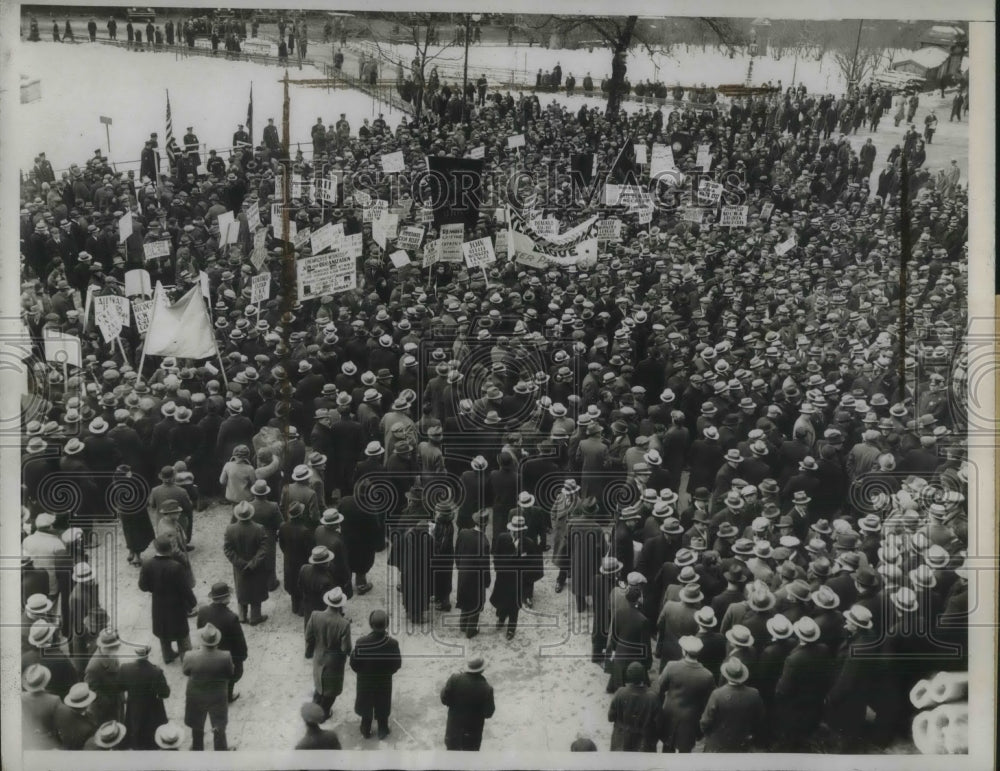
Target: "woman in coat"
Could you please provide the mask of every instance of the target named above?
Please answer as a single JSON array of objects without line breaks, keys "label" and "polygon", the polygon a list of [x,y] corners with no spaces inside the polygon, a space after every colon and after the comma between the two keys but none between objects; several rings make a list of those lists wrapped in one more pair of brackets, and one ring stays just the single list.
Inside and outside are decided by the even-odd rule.
[{"label": "woman in coat", "polygon": [[220,484],[224,486],[226,500],[232,503],[252,500],[250,489],[257,478],[256,470],[250,461],[250,451],[246,445],[239,445],[234,450],[231,459],[224,464],[219,480]]},{"label": "woman in coat", "polygon": [[398,642],[387,634],[388,616],[383,610],[373,610],[369,617],[371,633],[358,639],[350,658],[350,667],[357,674],[355,711],[361,718],[361,732],[367,739],[371,734],[372,717],[378,722],[378,736],[381,740],[389,734],[388,721],[391,710],[392,692],[392,677],[401,667],[402,661]]},{"label": "woman in coat", "polygon": [[129,465],[120,465],[116,470],[108,492],[108,499],[121,524],[128,552],[128,563],[138,567],[141,563],[139,555],[146,550],[155,536],[142,494],[136,494],[146,489],[146,483],[133,473]]}]

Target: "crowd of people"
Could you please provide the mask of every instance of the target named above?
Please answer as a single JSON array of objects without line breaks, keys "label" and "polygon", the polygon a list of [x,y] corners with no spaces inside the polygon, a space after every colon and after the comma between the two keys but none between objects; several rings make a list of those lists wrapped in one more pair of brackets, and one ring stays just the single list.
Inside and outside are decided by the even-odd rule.
[{"label": "crowd of people", "polygon": [[[207,167],[161,162],[154,136],[148,146],[157,174],[116,173],[101,153],[57,177],[42,154],[21,186],[22,309],[36,354],[23,407],[22,670],[25,741],[49,749],[177,749],[185,732],[165,719],[163,700],[173,698],[147,643],[126,663],[91,562],[97,525],[119,522],[166,666],[179,659],[187,678],[184,714],[193,749],[202,749],[207,718],[217,749],[226,749],[227,710],[248,655],[242,625],[268,624],[264,603],[289,602],[301,621],[316,694],[302,709],[305,747],[339,747],[336,735],[322,728],[353,669],[362,734],[388,735],[393,672],[408,666],[405,642],[388,637],[386,611],[371,613],[369,634],[355,641],[343,613],[357,595],[400,590],[404,615],[416,625],[457,611],[465,638],[476,638],[484,616],[511,641],[542,580],[590,620],[591,665],[605,669],[613,751],[873,750],[908,736],[911,686],[931,671],[966,668],[968,470],[961,405],[965,361],[955,351],[966,325],[968,198],[958,178],[932,174],[903,150],[884,162],[898,180],[907,157],[907,184],[873,190],[874,151],[853,149],[842,118],[856,99],[799,92],[778,99],[742,98],[700,110],[645,110],[614,116],[497,92],[467,109],[465,126],[450,113],[359,134],[342,118],[309,160],[268,144],[239,148]],[[414,171],[380,179],[376,158],[400,149],[410,170],[424,168],[424,155],[460,158],[480,146],[489,172],[537,171],[519,199],[571,226],[591,214],[619,216],[624,226],[593,260],[541,267],[500,256],[482,272],[453,263],[396,268],[375,242],[354,184],[398,211],[401,226],[423,222]],[[693,173],[699,143],[711,147],[711,173],[741,178],[749,224],[731,229],[690,222],[681,209],[657,205],[649,222],[538,171],[591,152],[606,169],[632,140],[671,143],[678,168]],[[219,357],[207,360],[145,357],[135,323],[108,342],[84,313],[88,297],[124,293],[125,271],[143,267],[177,299],[206,275]],[[308,179],[315,168],[339,175],[337,204],[292,199],[289,214],[303,229],[335,222],[364,239],[354,291],[299,300],[287,263],[312,253],[274,238],[270,204],[282,201],[282,168]],[[448,749],[477,749],[496,704],[482,653],[442,690]],[[250,207],[260,208],[271,299],[252,305]],[[221,548],[234,574],[213,577],[211,602],[199,609],[192,588],[202,553]],[[500,183],[491,183],[466,241],[506,230]],[[84,367],[68,371],[44,358],[46,329],[79,337]],[[191,551],[203,510],[221,505],[233,514],[221,542]],[[230,211],[240,224],[237,243],[222,247],[217,218]],[[394,570],[383,586],[371,571],[383,550]],[[144,244],[166,240],[169,254],[146,262]],[[117,222],[129,211],[133,233],[119,245]],[[507,148],[508,135],[525,134],[524,148]],[[72,494],[52,494],[55,479]]]}]

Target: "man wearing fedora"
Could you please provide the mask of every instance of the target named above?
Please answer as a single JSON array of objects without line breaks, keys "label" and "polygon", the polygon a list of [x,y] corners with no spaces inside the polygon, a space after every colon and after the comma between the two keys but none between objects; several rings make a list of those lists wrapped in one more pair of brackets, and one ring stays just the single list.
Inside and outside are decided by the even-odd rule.
[{"label": "man wearing fedora", "polygon": [[398,562],[403,605],[408,619],[417,624],[422,624],[433,594],[433,576],[432,571],[434,522],[427,519],[411,519],[407,515],[407,521],[410,525],[402,535],[399,551]]},{"label": "man wearing fedora", "polygon": [[134,659],[127,659],[120,664],[118,675],[118,682],[126,700],[124,723],[127,729],[131,748],[137,750],[155,750],[158,746],[155,740],[157,729],[167,721],[164,700],[170,696],[171,691],[162,669],[149,661],[151,646],[139,643],[133,648]]},{"label": "man wearing fedora", "polygon": [[558,569],[556,581],[556,593],[562,592],[568,575],[569,560],[568,537],[569,522],[576,517],[581,506],[580,487],[574,478],[567,478],[557,495],[551,511],[552,531],[552,562]]},{"label": "man wearing fedora", "polygon": [[605,651],[608,663],[605,668],[610,673],[606,689],[607,693],[613,693],[625,683],[625,675],[629,663],[639,662],[647,672],[652,660],[651,624],[639,608],[642,598],[642,591],[639,585],[629,585],[625,592],[625,603],[613,609]]},{"label": "man wearing fedora", "polygon": [[306,733],[295,746],[295,750],[341,750],[341,745],[338,735],[333,730],[320,728],[321,723],[325,721],[326,717],[323,708],[314,702],[307,702],[300,708],[300,715],[306,727]]},{"label": "man wearing fedora", "polygon": [[738,658],[731,658],[723,663],[720,673],[723,683],[710,694],[699,722],[701,731],[705,738],[704,751],[708,752],[733,753],[750,751],[755,745],[755,740],[766,719],[764,705],[756,689],[746,685],[750,672]]},{"label": "man wearing fedora", "polygon": [[[160,641],[164,663],[168,664],[191,649],[188,619],[188,613],[196,607],[197,603],[184,567],[173,558],[173,542],[165,536],[158,536],[154,541],[155,556],[145,561],[140,570],[138,584],[140,590],[153,594],[152,611],[152,632]],[[179,652],[174,653],[173,642],[178,644]]]},{"label": "man wearing fedora", "polygon": [[448,709],[445,737],[446,748],[450,751],[479,751],[481,744],[484,725],[485,721],[493,716],[495,711],[494,691],[483,674],[486,666],[484,659],[480,655],[467,660],[464,672],[450,675],[440,694],[441,701]]},{"label": "man wearing fedora", "polygon": [[660,735],[663,745],[663,752],[690,753],[699,737],[699,722],[707,702],[715,686],[715,680],[709,670],[699,663],[698,658],[703,648],[703,643],[697,636],[683,634],[678,641],[682,657],[678,660],[664,662],[656,687],[656,692],[662,704]]},{"label": "man wearing fedora", "polygon": [[97,640],[97,650],[91,657],[85,668],[84,679],[96,696],[92,709],[95,718],[101,721],[118,720],[122,715],[122,690],[119,678],[121,641],[116,631],[110,628],[100,631]]},{"label": "man wearing fedora", "polygon": [[21,713],[22,717],[22,747],[26,750],[40,750],[59,749],[59,740],[56,732],[55,717],[61,702],[60,696],[46,690],[51,678],[51,671],[43,664],[33,664],[22,671]]},{"label": "man wearing fedora", "polygon": [[594,579],[593,614],[591,629],[591,662],[605,666],[605,648],[611,623],[611,616],[613,611],[612,600],[612,591],[617,587],[623,568],[623,564],[617,557],[609,555],[603,558],[600,568]]},{"label": "man wearing fedora", "polygon": [[825,722],[833,731],[839,743],[839,751],[852,754],[863,752],[866,735],[866,709],[873,704],[872,689],[877,687],[882,662],[870,654],[878,645],[879,639],[875,634],[871,612],[864,606],[854,605],[843,612],[844,638],[836,653],[830,687],[826,697]]},{"label": "man wearing fedora", "polygon": [[248,650],[245,637],[239,617],[228,607],[231,597],[229,585],[221,581],[212,585],[209,595],[210,603],[199,608],[196,620],[196,626],[199,630],[209,624],[214,625],[221,635],[217,648],[230,653],[233,661],[234,673],[229,681],[228,696],[230,704],[240,697],[234,692],[235,685],[243,675],[244,663],[248,657]]},{"label": "man wearing fedora", "polygon": [[302,615],[301,602],[301,592],[299,588],[299,576],[302,567],[308,563],[311,551],[315,545],[314,530],[303,520],[304,507],[302,503],[296,502],[289,505],[287,521],[282,522],[278,529],[277,540],[283,554],[283,582],[285,590],[291,597],[292,612],[298,615]]},{"label": "man wearing fedora", "polygon": [[[223,551],[228,561],[232,564],[237,598],[240,609],[240,620],[256,626],[267,619],[261,613],[261,605],[268,597],[268,572],[266,563],[267,547],[267,535],[263,527],[253,521],[254,508],[249,502],[243,501],[234,506],[233,513],[237,521],[227,526],[224,535]],[[246,613],[249,605],[249,619]]]},{"label": "man wearing fedora", "polygon": [[[149,496],[148,509],[155,530],[168,502],[174,502],[182,514],[181,523],[190,522],[193,515],[193,504],[186,490],[176,483],[176,473],[173,466],[164,466],[159,473],[160,484],[152,489]],[[185,526],[185,532],[189,532],[190,528]],[[187,543],[189,539],[185,538],[183,543]]]},{"label": "man wearing fedora", "polygon": [[385,739],[390,733],[388,722],[391,711],[392,693],[392,676],[403,666],[398,642],[387,633],[388,615],[384,610],[376,609],[369,616],[370,633],[359,638],[350,656],[350,666],[357,676],[355,711],[361,718],[360,731],[365,738],[370,738],[373,717],[378,724],[378,739]]},{"label": "man wearing fedora", "polygon": [[334,556],[326,546],[313,546],[307,561],[299,571],[296,583],[298,594],[300,598],[298,613],[303,616],[303,626],[305,627],[312,612],[325,610],[326,606],[324,598],[327,592],[335,586],[336,579],[333,572],[333,564]]},{"label": "man wearing fedora", "polygon": [[325,546],[333,555],[332,569],[335,580],[335,586],[340,586],[349,600],[353,597],[350,557],[341,528],[344,521],[344,515],[336,508],[329,508],[324,510],[320,518],[320,523],[314,531],[314,541],[319,546]]},{"label": "man wearing fedora", "polygon": [[431,568],[432,572],[433,594],[436,609],[445,612],[451,610],[451,596],[455,558],[455,532],[454,517],[457,507],[447,498],[435,505],[435,519],[432,532]]},{"label": "man wearing fedora", "polygon": [[305,629],[305,658],[313,661],[314,702],[324,710],[324,720],[329,719],[333,703],[343,690],[344,672],[352,647],[350,621],[342,615],[348,599],[340,587],[333,587],[323,597],[325,609],[312,612],[307,621]]},{"label": "man wearing fedora", "polygon": [[291,475],[291,481],[282,488],[280,504],[280,508],[287,518],[287,512],[292,504],[298,502],[304,506],[303,521],[315,528],[318,524],[321,511],[321,504],[314,489],[309,484],[311,474],[307,465],[299,464],[294,469]]},{"label": "man wearing fedora", "polygon": [[254,522],[264,528],[267,538],[267,551],[265,561],[268,573],[268,591],[276,591],[280,585],[277,579],[276,572],[277,536],[283,520],[278,504],[269,499],[271,489],[265,479],[257,479],[251,487],[253,513],[252,518]]},{"label": "man wearing fedora", "polygon": [[91,708],[96,696],[85,683],[76,683],[70,690],[56,710],[54,718],[54,729],[64,750],[82,750],[87,741],[97,730],[99,722],[92,712]]},{"label": "man wearing fedora", "polygon": [[97,635],[102,627],[94,630],[88,622],[93,611],[102,610],[100,588],[97,581],[97,573],[88,562],[79,562],[73,568],[72,574],[73,588],[69,596],[69,612],[70,652],[78,668],[82,672],[85,668],[91,652],[89,648],[89,634]]},{"label": "man wearing fedora", "polygon": [[489,509],[483,509],[471,515],[471,527],[459,529],[455,545],[455,563],[457,570],[456,595],[456,606],[461,612],[459,623],[460,630],[470,639],[479,633],[479,616],[485,604],[487,590],[491,584],[490,559],[490,543],[483,530],[489,518]]},{"label": "man wearing fedora", "polygon": [[233,677],[234,669],[230,652],[218,650],[221,634],[210,622],[200,629],[199,636],[201,647],[185,655],[182,666],[183,673],[188,676],[186,691],[184,722],[192,731],[192,751],[204,751],[204,729],[206,717],[210,720],[213,736],[214,751],[225,751],[230,749],[227,742],[226,729],[228,721],[228,681]]},{"label": "man wearing fedora", "polygon": [[593,595],[594,587],[594,578],[597,574],[603,558],[608,552],[606,535],[599,519],[601,512],[596,499],[589,496],[582,501],[575,518],[569,522],[567,539],[570,586],[578,613],[583,613],[587,605],[587,599]]},{"label": "man wearing fedora", "polygon": [[[695,616],[705,598],[698,584],[698,577],[692,566],[686,566],[681,572],[679,579],[681,583],[676,599],[667,599],[659,613],[654,630],[658,636],[655,654],[662,664],[680,659],[683,652],[679,643],[682,637],[696,635],[698,628]],[[684,575],[687,570],[691,575]]]},{"label": "man wearing fedora", "polygon": [[185,574],[190,585],[194,586],[194,577],[188,553],[189,547],[185,542],[185,534],[182,519],[183,511],[176,501],[168,498],[159,509],[160,516],[155,531],[157,537],[164,537],[170,541],[172,558],[184,568]]},{"label": "man wearing fedora", "polygon": [[810,616],[803,616],[793,626],[793,631],[798,640],[798,645],[788,654],[780,677],[775,687],[775,748],[780,751],[802,751],[809,747],[809,743],[814,737],[823,713],[823,706],[830,680],[831,656],[826,646],[820,642],[820,629]]},{"label": "man wearing fedora", "polygon": [[44,665],[49,671],[49,681],[46,687],[48,691],[62,698],[66,695],[74,684],[82,679],[79,670],[66,654],[58,627],[53,621],[40,618],[31,624],[27,638],[27,649],[22,652],[21,663],[22,672],[37,664]]}]

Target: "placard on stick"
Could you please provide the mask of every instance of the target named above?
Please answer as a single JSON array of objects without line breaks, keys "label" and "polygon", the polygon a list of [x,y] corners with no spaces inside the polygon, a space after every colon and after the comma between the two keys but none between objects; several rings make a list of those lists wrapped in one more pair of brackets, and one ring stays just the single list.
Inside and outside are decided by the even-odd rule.
[{"label": "placard on stick", "polygon": [[491,240],[487,237],[472,241],[463,243],[462,247],[466,264],[470,269],[483,267],[496,261],[496,257]]},{"label": "placard on stick", "polygon": [[748,211],[748,206],[722,206],[720,211],[719,226],[738,227],[747,225]]},{"label": "placard on stick", "polygon": [[262,303],[270,298],[270,289],[271,277],[269,273],[260,273],[252,277],[251,282],[251,304],[259,307]]}]

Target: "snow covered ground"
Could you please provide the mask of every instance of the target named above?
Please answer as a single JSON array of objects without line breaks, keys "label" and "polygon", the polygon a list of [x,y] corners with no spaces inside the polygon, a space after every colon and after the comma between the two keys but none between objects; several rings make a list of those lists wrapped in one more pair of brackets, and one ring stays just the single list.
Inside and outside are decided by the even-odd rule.
[{"label": "snow covered ground", "polygon": [[[96,148],[107,154],[105,129],[98,117],[112,117],[110,161],[118,163],[133,161],[137,169],[143,143],[153,131],[159,133],[161,149],[165,144],[166,93],[169,89],[175,138],[180,142],[189,125],[208,148],[229,148],[238,123],[245,123],[251,82],[254,100],[254,137],[258,142],[269,117],[281,128],[284,70],[271,66],[202,57],[179,58],[171,53],[137,53],[101,45],[66,45],[43,42],[17,45],[13,66],[22,74],[41,80],[41,100],[27,104],[16,104],[18,132],[10,152],[19,169],[30,169],[37,153],[44,151],[56,171],[90,158]],[[394,127],[402,114],[358,91],[348,89],[330,90],[305,86],[291,86],[290,139],[303,143],[303,149],[311,149],[309,129],[318,117],[331,124],[344,112],[354,131],[365,118],[374,119],[380,111]],[[289,69],[291,79],[323,78],[323,72],[309,67]]]}]

